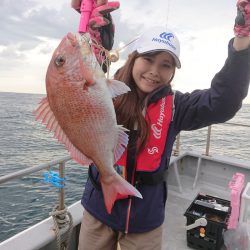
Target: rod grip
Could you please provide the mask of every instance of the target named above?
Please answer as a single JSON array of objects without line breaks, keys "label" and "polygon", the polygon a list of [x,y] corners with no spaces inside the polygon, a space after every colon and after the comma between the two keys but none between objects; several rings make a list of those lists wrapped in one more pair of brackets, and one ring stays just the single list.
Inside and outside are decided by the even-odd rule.
[{"label": "rod grip", "polygon": [[93,0],[82,0],[80,10],[81,14],[79,26],[79,30],[78,28],[79,33],[82,33],[87,31],[87,26],[89,22],[90,17],[93,7]]}]

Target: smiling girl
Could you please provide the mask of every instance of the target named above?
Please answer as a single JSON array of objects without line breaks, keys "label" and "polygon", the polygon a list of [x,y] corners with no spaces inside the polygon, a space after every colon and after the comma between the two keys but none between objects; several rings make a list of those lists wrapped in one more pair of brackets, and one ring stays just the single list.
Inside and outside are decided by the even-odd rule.
[{"label": "smiling girl", "polygon": [[[210,88],[202,90],[196,90],[191,93],[183,93],[172,90],[171,83],[174,78],[176,68],[181,68],[180,58],[180,48],[179,41],[175,33],[162,27],[155,27],[145,31],[137,40],[133,51],[129,56],[124,66],[117,71],[114,78],[124,82],[130,87],[131,91],[114,99],[114,105],[118,123],[129,129],[129,141],[127,149],[118,162],[114,166],[121,175],[129,182],[137,188],[142,195],[143,199],[132,197],[120,197],[115,203],[110,214],[105,207],[97,169],[93,164],[89,168],[89,176],[82,199],[82,204],[85,209],[79,239],[79,250],[115,250],[119,241],[122,250],[160,250],[162,246],[162,226],[165,215],[165,205],[167,198],[167,182],[166,175],[170,160],[173,144],[178,133],[183,130],[195,130],[216,123],[224,122],[233,117],[240,108],[243,100],[247,96],[250,78],[250,15],[247,14],[244,26],[235,24],[235,37],[230,40],[228,46],[228,56],[223,67],[212,79]],[[238,6],[243,2],[249,11],[250,5],[249,1],[240,0]]]},{"label": "smiling girl", "polygon": [[82,203],[85,209],[79,241],[79,249],[116,249],[118,240],[122,250],[148,249],[161,250],[162,225],[165,215],[165,204],[167,197],[166,173],[168,168],[173,145],[177,134],[182,130],[195,130],[216,123],[224,122],[234,116],[241,106],[242,100],[246,97],[250,78],[249,65],[250,37],[235,37],[229,42],[228,51],[228,57],[222,69],[214,76],[210,88],[205,90],[196,90],[191,93],[174,92],[171,87],[176,68],[180,68],[179,51],[179,42],[175,34],[171,31],[157,27],[149,29],[137,40],[134,50],[130,55],[124,66],[116,72],[115,79],[125,82],[132,90],[126,94],[115,98],[114,103],[118,124],[124,125],[129,131],[129,142],[127,150],[118,162],[114,166],[124,178],[137,188],[144,198],[126,197],[115,202],[111,215],[106,211],[99,182],[99,173],[93,164],[89,169],[89,176],[82,199]]}]

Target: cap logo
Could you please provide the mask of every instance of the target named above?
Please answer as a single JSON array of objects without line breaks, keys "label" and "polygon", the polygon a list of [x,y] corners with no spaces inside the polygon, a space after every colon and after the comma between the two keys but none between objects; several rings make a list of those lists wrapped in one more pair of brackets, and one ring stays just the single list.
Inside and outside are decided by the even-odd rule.
[{"label": "cap logo", "polygon": [[162,43],[163,43],[170,47],[174,50],[176,50],[176,47],[172,44],[171,39],[175,38],[173,37],[175,36],[171,33],[163,32],[159,34],[159,38],[153,37],[152,40],[153,42]]},{"label": "cap logo", "polygon": [[171,38],[174,38],[174,35],[171,33],[164,32],[159,35],[161,37],[159,38],[165,39],[169,41],[170,41]]}]

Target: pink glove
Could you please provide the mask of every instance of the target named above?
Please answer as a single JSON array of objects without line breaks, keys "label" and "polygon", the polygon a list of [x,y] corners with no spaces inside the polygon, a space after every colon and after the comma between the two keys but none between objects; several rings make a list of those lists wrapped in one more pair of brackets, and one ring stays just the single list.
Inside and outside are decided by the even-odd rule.
[{"label": "pink glove", "polygon": [[[82,0],[71,0],[71,7],[75,9],[79,12],[80,10]],[[95,0],[96,6],[98,6],[103,5],[107,3],[107,0]]]},{"label": "pink glove", "polygon": [[[100,44],[107,50],[111,50],[114,42],[114,25],[110,13],[111,12],[119,8],[120,4],[118,1],[110,2],[107,0],[93,0],[93,8],[91,12],[87,28],[86,30],[90,35],[92,39],[96,44],[93,48],[93,50],[99,63],[102,64],[104,60],[104,55],[101,51]],[[71,0],[71,6],[79,12],[80,12],[81,2],[85,0]],[[107,69],[106,66],[103,66],[103,70],[106,72]]]},{"label": "pink glove", "polygon": [[235,21],[234,32],[235,36],[242,37],[249,37],[250,35],[250,0],[238,0],[237,5],[237,15]]},{"label": "pink glove", "polygon": [[119,8],[120,4],[116,1],[117,2],[107,2],[106,4],[99,6],[98,6],[94,4],[94,7],[90,17],[89,23],[90,29],[94,29],[98,28],[102,26],[108,25],[113,20],[109,20],[107,17],[108,14],[113,11]]},{"label": "pink glove", "polygon": [[[88,31],[95,30],[103,26],[105,26],[113,22],[111,18],[110,13],[111,12],[119,8],[120,4],[118,1],[110,2],[107,1],[109,0],[92,0],[93,2],[93,9],[91,10],[91,14],[90,14]],[[71,6],[79,12],[80,12],[82,0],[71,0]]]}]

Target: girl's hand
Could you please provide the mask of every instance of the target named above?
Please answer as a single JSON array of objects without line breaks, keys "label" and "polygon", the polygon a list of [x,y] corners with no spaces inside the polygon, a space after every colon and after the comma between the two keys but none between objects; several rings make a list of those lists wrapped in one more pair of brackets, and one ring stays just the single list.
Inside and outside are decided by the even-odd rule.
[{"label": "girl's hand", "polygon": [[80,12],[81,0],[71,0],[71,7],[78,11],[79,12]]},{"label": "girl's hand", "polygon": [[236,51],[243,50],[249,48],[250,48],[250,37],[237,37],[237,35],[234,39],[233,46]]},{"label": "girl's hand", "polygon": [[236,5],[237,7],[237,17],[236,15],[234,30],[235,36],[240,37],[250,37],[250,0],[238,0]]},{"label": "girl's hand", "polygon": [[[103,63],[104,59],[104,55],[101,51],[101,47],[98,45],[102,45],[106,50],[111,50],[114,42],[114,30],[115,32],[114,26],[110,12],[111,12],[119,8],[120,4],[118,1],[108,2],[108,0],[93,0],[93,5],[87,27],[86,31],[89,33],[92,40],[98,46],[92,46],[97,59],[102,66],[103,64],[103,71],[106,72],[108,68]],[[72,8],[76,9],[81,14],[80,8],[81,10],[81,4],[83,0],[71,0],[71,4]]]},{"label": "girl's hand", "polygon": [[[82,0],[71,0],[71,7],[78,11],[79,13],[80,11],[80,9]],[[95,7],[100,7],[98,6],[104,5],[108,3],[108,0],[94,0]]]}]

